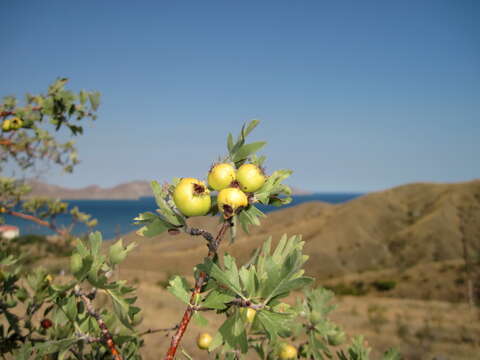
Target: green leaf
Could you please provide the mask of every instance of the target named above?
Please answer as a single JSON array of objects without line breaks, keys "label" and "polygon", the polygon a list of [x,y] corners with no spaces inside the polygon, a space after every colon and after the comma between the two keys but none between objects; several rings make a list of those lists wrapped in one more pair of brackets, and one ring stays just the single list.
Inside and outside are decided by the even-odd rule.
[{"label": "green leaf", "polygon": [[281,333],[289,329],[289,323],[291,316],[287,314],[273,312],[265,310],[261,310],[256,312],[256,318],[263,327],[267,334],[268,338],[272,341],[276,340],[277,336]]},{"label": "green leaf", "polygon": [[95,258],[95,255],[99,254],[101,249],[102,241],[102,234],[98,231],[91,233],[89,237],[91,252],[91,253]]},{"label": "green leaf", "polygon": [[195,312],[193,316],[193,320],[195,321],[198,326],[204,327],[208,325],[208,320],[203,316],[200,313],[196,312]]},{"label": "green leaf", "polygon": [[238,275],[238,268],[236,272],[237,273],[236,277],[234,268],[229,271],[224,271],[209,259],[207,259],[205,263],[197,266],[199,269],[206,272],[219,283],[222,284],[232,291],[238,295],[243,298],[243,295],[240,286]]},{"label": "green leaf", "polygon": [[90,93],[89,94],[89,98],[92,109],[95,111],[97,110],[100,104],[100,93],[98,92],[92,92]]},{"label": "green leaf", "polygon": [[186,304],[190,304],[190,287],[186,279],[182,277],[177,275],[169,281],[169,285],[167,289],[170,293],[179,299]]},{"label": "green leaf", "polygon": [[84,105],[86,102],[88,98],[88,94],[85,90],[81,90],[79,94],[79,99],[81,104]]},{"label": "green leaf", "polygon": [[218,310],[222,310],[227,308],[227,303],[231,302],[234,298],[233,296],[227,294],[221,293],[216,290],[212,290],[207,296],[204,301],[202,305],[207,308],[217,309]]},{"label": "green leaf", "polygon": [[116,265],[121,263],[126,257],[127,255],[136,245],[135,243],[131,243],[126,247],[123,246],[123,241],[124,240],[120,239],[114,245],[110,246],[109,251],[109,260],[112,265]]},{"label": "green leaf", "polygon": [[233,137],[231,133],[229,133],[227,139],[227,147],[230,154],[233,149],[234,145],[233,141]]},{"label": "green leaf", "polygon": [[70,321],[75,322],[77,314],[77,304],[75,296],[70,296],[67,301],[67,304],[65,305],[64,310],[66,314]]},{"label": "green leaf", "polygon": [[173,227],[158,217],[155,219],[150,223],[142,227],[138,230],[136,232],[137,235],[142,236],[149,237],[153,237],[158,235],[171,228]]},{"label": "green leaf", "polygon": [[260,120],[254,119],[248,124],[244,131],[244,132],[243,136],[246,137],[253,131],[260,122]]},{"label": "green leaf", "polygon": [[129,309],[130,305],[122,298],[121,294],[119,294],[117,290],[106,290],[111,297],[114,311],[121,323],[127,328],[131,329],[131,326],[129,316]]},{"label": "green leaf", "polygon": [[94,261],[93,257],[89,254],[82,258],[82,266],[80,270],[74,274],[73,274],[77,280],[81,281],[87,276],[91,269]]},{"label": "green leaf", "polygon": [[228,317],[219,329],[219,333],[220,333],[222,337],[224,342],[233,349],[240,349],[241,353],[246,353],[248,350],[248,343],[245,328],[245,324],[243,319],[238,310],[237,310],[233,316]]},{"label": "green leaf", "polygon": [[167,194],[162,188],[160,184],[156,181],[152,181],[151,186],[157,205],[159,206],[161,215],[165,217],[168,222],[176,226],[185,225],[185,220],[177,214],[174,211],[170,206],[166,200]]},{"label": "green leaf", "polygon": [[260,142],[256,142],[248,144],[242,145],[234,155],[232,160],[236,163],[246,159],[251,155],[255,153],[265,146],[266,142],[262,141]]},{"label": "green leaf", "polygon": [[36,343],[34,347],[37,356],[40,357],[50,354],[63,351],[69,348],[78,341],[78,338],[70,338],[54,341],[48,341],[41,343]]}]

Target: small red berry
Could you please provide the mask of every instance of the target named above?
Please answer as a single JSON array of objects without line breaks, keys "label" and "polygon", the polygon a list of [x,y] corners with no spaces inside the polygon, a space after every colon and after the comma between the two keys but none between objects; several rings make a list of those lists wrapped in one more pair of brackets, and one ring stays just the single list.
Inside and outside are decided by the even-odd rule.
[{"label": "small red berry", "polygon": [[51,320],[47,318],[46,318],[42,320],[40,324],[43,329],[47,329],[51,327],[52,327],[53,324]]}]

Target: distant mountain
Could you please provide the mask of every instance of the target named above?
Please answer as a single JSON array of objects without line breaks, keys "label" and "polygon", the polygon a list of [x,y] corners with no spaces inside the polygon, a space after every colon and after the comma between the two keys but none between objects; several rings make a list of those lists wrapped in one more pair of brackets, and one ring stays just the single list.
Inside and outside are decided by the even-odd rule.
[{"label": "distant mountain", "polygon": [[32,186],[32,191],[31,196],[38,196],[72,200],[83,199],[137,199],[144,196],[151,196],[152,194],[149,182],[145,181],[134,181],[122,184],[120,184],[110,188],[102,188],[97,185],[92,185],[82,188],[73,189],[71,188],[66,188],[37,181],[29,181],[29,185]]},{"label": "distant mountain", "polygon": [[[150,187],[149,182],[141,180],[120,184],[110,188],[102,188],[97,185],[92,185],[82,188],[73,189],[49,184],[34,180],[30,180],[28,183],[32,188],[31,196],[38,196],[72,200],[83,199],[137,199],[141,197],[146,197],[153,196]],[[295,195],[305,195],[312,193],[294,188],[292,190]]]}]

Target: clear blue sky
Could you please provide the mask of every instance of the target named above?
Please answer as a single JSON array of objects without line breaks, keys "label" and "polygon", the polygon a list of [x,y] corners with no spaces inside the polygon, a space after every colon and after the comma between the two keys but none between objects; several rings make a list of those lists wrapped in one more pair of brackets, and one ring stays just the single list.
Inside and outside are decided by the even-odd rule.
[{"label": "clear blue sky", "polygon": [[414,181],[454,182],[480,178],[480,2],[475,0],[389,1],[204,1],[1,1],[0,42],[0,95],[42,91],[57,76],[69,77],[71,89],[94,89],[102,92],[103,100],[99,118],[78,141],[81,163],[72,176],[53,171],[47,181],[73,187],[95,184],[109,186],[136,179],[167,180],[175,176],[204,176],[211,162],[224,153],[226,132],[239,128],[244,121],[257,117],[263,121],[252,139],[266,139],[269,143],[264,153],[268,156],[267,171],[280,167],[294,169],[291,185],[314,191],[372,191]]}]

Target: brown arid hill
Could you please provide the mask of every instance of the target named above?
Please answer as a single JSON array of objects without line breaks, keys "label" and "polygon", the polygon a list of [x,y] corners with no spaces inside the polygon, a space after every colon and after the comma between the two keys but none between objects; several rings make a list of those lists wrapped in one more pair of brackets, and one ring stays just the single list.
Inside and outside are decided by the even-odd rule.
[{"label": "brown arid hill", "polygon": [[[480,179],[470,182],[454,184],[435,184],[417,183],[369,194],[343,204],[333,205],[320,202],[313,202],[270,213],[262,222],[262,227],[252,228],[250,236],[240,232],[236,244],[230,245],[226,240],[220,249],[238,256],[241,264],[270,234],[276,242],[282,234],[302,234],[306,242],[305,251],[310,257],[306,265],[308,274],[317,278],[319,284],[326,285],[337,291],[336,302],[338,306],[331,317],[351,336],[363,334],[373,349],[372,359],[379,358],[381,353],[391,346],[397,347],[406,359],[418,360],[429,359],[480,359],[480,313],[478,308],[468,306],[466,294],[468,275],[465,271],[464,245],[472,261],[480,249]],[[179,322],[185,306],[164,289],[173,274],[182,273],[192,283],[192,266],[201,262],[207,251],[204,240],[180,235],[173,236],[166,234],[150,239],[140,237],[133,233],[124,238],[139,245],[120,266],[118,279],[126,279],[137,287],[138,302],[144,313],[144,320],[139,330],[171,327]],[[208,331],[213,335],[222,321],[222,315],[205,313],[211,324],[206,328],[201,328],[192,322],[181,345],[196,359],[206,359],[207,355],[195,347],[195,338],[199,332]],[[168,347],[169,338],[161,334],[145,336],[144,355],[146,359],[156,359],[162,356]],[[218,228],[218,220],[211,218],[191,218],[191,226],[200,227],[213,232]],[[376,284],[394,283],[391,289],[379,289]],[[49,263],[52,272],[67,265]],[[292,294],[287,302],[293,303],[296,294]],[[247,359],[258,359],[252,355]]]},{"label": "brown arid hill", "polygon": [[[419,183],[397,187],[389,190],[368,194],[343,204],[333,205],[320,202],[312,202],[270,213],[262,222],[262,227],[252,228],[249,236],[240,231],[238,240],[233,246],[226,245],[221,248],[243,260],[271,234],[276,242],[282,234],[301,234],[306,242],[305,251],[310,257],[307,267],[309,273],[322,281],[350,274],[393,269],[403,270],[417,265],[459,259],[463,256],[463,240],[472,254],[480,251],[480,180],[470,182],[455,184],[433,184]],[[205,246],[201,240],[183,235],[172,236],[167,234],[151,239],[146,239],[130,233],[126,238],[138,242],[140,246],[124,266],[129,267],[188,273],[191,262],[201,262],[205,252]],[[208,218],[195,218],[191,220],[193,226],[215,230],[216,220]]]},{"label": "brown arid hill", "polygon": [[146,181],[134,181],[122,184],[120,184],[110,188],[102,188],[96,185],[92,185],[82,188],[65,188],[60,186],[48,184],[38,181],[31,180],[27,182],[32,188],[32,192],[29,196],[37,196],[53,198],[74,200],[79,199],[137,199],[144,196],[151,196],[151,189],[149,183]]},{"label": "brown arid hill", "polygon": [[[31,197],[46,197],[60,199],[76,200],[81,199],[116,199],[137,199],[141,197],[148,197],[153,196],[149,182],[143,180],[133,181],[117,185],[110,188],[103,188],[97,185],[92,185],[81,188],[67,188],[42,182],[35,180],[31,180],[27,182],[32,188]],[[292,188],[293,194],[296,195],[307,195],[312,193],[310,192],[295,188]]]}]

